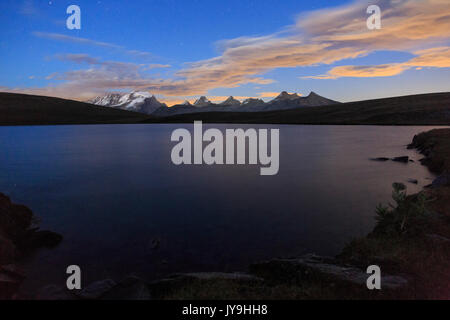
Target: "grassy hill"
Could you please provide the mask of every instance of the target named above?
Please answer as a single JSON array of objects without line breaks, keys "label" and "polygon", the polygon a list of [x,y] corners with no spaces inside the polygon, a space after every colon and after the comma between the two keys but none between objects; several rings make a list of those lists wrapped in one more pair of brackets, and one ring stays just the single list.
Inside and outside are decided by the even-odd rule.
[{"label": "grassy hill", "polygon": [[143,114],[121,110],[93,105],[76,101],[50,97],[0,92],[0,125],[34,125],[57,124],[95,124],[118,123],[137,123],[149,118],[149,116]]},{"label": "grassy hill", "polygon": [[302,107],[290,110],[251,113],[223,112],[200,113],[180,115],[157,119],[151,119],[147,122],[189,123],[195,120],[213,123],[260,123],[283,124],[368,124],[391,125],[450,125],[450,92],[404,96],[362,101],[315,107]]}]

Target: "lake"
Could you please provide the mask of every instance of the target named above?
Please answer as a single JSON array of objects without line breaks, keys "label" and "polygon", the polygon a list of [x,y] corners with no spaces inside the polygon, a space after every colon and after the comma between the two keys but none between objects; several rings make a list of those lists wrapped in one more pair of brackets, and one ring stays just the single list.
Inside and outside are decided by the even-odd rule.
[{"label": "lake", "polygon": [[[405,182],[409,192],[416,192],[431,182],[433,175],[417,161],[422,157],[413,150],[406,150],[414,135],[431,128],[414,126],[406,127],[356,126],[202,125],[206,128],[280,128],[280,172],[273,176],[260,176],[259,165],[199,165],[175,166],[171,160],[171,150],[175,143],[170,141],[171,132],[180,126],[192,130],[192,125],[97,125],[0,127],[0,191],[11,197],[13,201],[29,206],[41,220],[41,227],[64,235],[64,241],[55,249],[41,250],[23,262],[28,274],[23,289],[32,291],[49,283],[65,284],[67,266],[74,264],[81,266],[84,285],[96,280],[107,278],[118,280],[131,273],[147,279],[154,279],[175,272],[202,271],[229,271],[244,270],[251,262],[280,256],[287,257],[311,252],[326,255],[336,254],[352,238],[365,235],[373,228],[375,205],[390,201],[392,182]],[[409,155],[415,162],[406,164],[394,162],[379,162],[368,160],[375,157],[393,157]],[[411,178],[418,180],[418,185],[406,182]]]}]

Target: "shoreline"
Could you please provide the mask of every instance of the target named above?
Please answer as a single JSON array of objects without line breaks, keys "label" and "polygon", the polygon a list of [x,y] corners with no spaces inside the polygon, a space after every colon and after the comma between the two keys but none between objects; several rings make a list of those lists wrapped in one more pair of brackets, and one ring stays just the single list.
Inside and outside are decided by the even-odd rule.
[{"label": "shoreline", "polygon": [[[450,129],[434,129],[415,136],[408,148],[417,150],[426,157],[420,162],[438,175],[431,185],[426,187],[417,194],[406,196],[378,222],[377,226],[366,236],[352,241],[335,257],[323,257],[312,255],[306,255],[289,259],[274,259],[251,264],[246,272],[231,273],[209,272],[174,274],[163,279],[147,282],[137,277],[129,276],[118,282],[111,279],[100,280],[90,284],[75,294],[66,290],[60,286],[49,285],[40,292],[36,299],[86,299],[90,300],[105,299],[109,300],[122,299],[153,299],[157,300],[204,299],[210,300],[237,299],[386,299],[439,299],[450,298],[450,279],[450,228],[450,141]],[[381,269],[383,290],[370,291],[366,288],[367,266],[374,264],[379,265]],[[406,217],[407,223],[398,224],[397,216],[403,217],[404,209],[408,214],[422,202],[426,203],[427,211],[414,212],[414,216]],[[398,196],[402,193],[401,185],[399,186]]]}]

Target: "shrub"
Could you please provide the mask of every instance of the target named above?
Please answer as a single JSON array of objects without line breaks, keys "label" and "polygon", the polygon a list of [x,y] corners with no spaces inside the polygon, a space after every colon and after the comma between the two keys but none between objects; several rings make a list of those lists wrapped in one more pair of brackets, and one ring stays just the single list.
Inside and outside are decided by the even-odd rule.
[{"label": "shrub", "polygon": [[427,197],[423,192],[410,196],[407,195],[407,189],[405,185],[401,183],[394,183],[393,185],[392,199],[394,200],[394,204],[390,204],[387,206],[380,204],[376,207],[376,216],[377,224],[374,230],[374,234],[383,234],[392,236],[407,235],[416,235],[424,231],[426,217],[430,214],[426,208]]}]

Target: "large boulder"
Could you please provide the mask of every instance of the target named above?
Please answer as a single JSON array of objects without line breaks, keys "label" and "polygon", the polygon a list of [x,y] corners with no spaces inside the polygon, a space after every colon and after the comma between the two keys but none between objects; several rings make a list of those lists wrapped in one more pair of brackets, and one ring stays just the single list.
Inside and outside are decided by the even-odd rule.
[{"label": "large boulder", "polygon": [[[310,254],[298,258],[288,259],[276,259],[251,265],[250,272],[270,281],[286,282],[320,281],[329,283],[334,282],[344,283],[365,288],[367,280],[369,276],[365,271],[353,266],[343,265],[337,264],[333,258],[317,256]],[[382,275],[381,282],[382,288],[393,289],[397,289],[406,286],[408,282],[403,276]]]},{"label": "large boulder", "polygon": [[77,296],[83,299],[98,299],[104,295],[106,293],[115,287],[117,284],[114,280],[110,279],[106,279],[104,280],[96,281],[92,283],[88,286],[81,290],[80,292],[76,293]]},{"label": "large boulder", "polygon": [[129,276],[123,280],[102,295],[101,298],[103,300],[150,300],[152,297],[149,285],[143,280],[137,277],[133,276]]},{"label": "large boulder", "polygon": [[0,233],[0,265],[7,264],[11,263],[15,258],[17,254],[16,249],[16,247],[12,241],[1,234],[1,230]]}]

